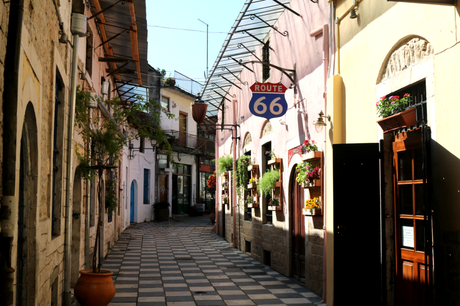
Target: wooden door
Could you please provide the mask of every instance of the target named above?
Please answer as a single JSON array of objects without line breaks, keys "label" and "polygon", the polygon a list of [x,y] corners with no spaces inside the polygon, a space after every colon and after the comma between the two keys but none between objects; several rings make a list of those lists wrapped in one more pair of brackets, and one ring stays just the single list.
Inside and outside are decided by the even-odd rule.
[{"label": "wooden door", "polygon": [[131,185],[130,200],[130,222],[134,222],[134,209],[135,189],[134,180]]},{"label": "wooden door", "polygon": [[422,132],[420,128],[419,130],[397,134],[393,143],[394,183],[395,226],[396,260],[396,305],[410,306],[414,305],[430,305],[429,298],[426,289],[430,287],[430,260],[429,255],[431,236],[429,217],[427,215],[427,187],[424,172],[427,168],[425,151],[422,146]]},{"label": "wooden door", "polygon": [[382,287],[380,229],[381,219],[380,192],[380,161],[379,144],[339,144],[333,145],[333,189],[334,201],[333,205],[334,227],[334,300],[336,306],[353,304],[350,299],[354,292],[359,291],[357,305],[382,305]]},{"label": "wooden door", "polygon": [[179,117],[179,145],[182,146],[186,146],[186,142],[187,126],[187,113],[180,112]]},{"label": "wooden door", "polygon": [[291,212],[290,216],[292,247],[292,276],[297,280],[301,282],[305,282],[305,220],[302,211],[304,200],[304,189],[296,182],[297,171],[293,171],[290,178],[290,194]]}]

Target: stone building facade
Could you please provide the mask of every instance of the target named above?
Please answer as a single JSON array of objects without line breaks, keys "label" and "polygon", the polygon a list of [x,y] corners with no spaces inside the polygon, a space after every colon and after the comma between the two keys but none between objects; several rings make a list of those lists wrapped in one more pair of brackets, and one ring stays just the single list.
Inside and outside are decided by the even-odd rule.
[{"label": "stone building facade", "polygon": [[[247,204],[247,193],[238,198],[235,183],[236,169],[229,171],[229,191],[221,186],[224,178],[217,179],[217,231],[228,241],[251,256],[284,275],[295,278],[319,295],[323,295],[324,247],[324,214],[314,215],[305,215],[305,200],[318,196],[325,206],[326,200],[322,187],[303,188],[296,180],[296,167],[304,162],[300,148],[305,139],[313,139],[316,143],[323,159],[326,134],[316,132],[313,123],[320,111],[325,109],[325,84],[327,76],[327,55],[329,51],[328,3],[292,0],[287,5],[288,10],[263,0],[255,6],[245,4],[242,10],[246,15],[239,15],[230,34],[236,40],[223,47],[224,53],[229,50],[214,67],[231,72],[222,72],[216,68],[210,77],[203,95],[203,101],[210,95],[209,104],[217,107],[216,139],[217,143],[216,159],[228,154],[236,160],[246,154],[250,156],[251,164],[258,167],[256,171],[250,170],[249,176],[261,178],[269,169],[279,169],[280,179],[274,193],[280,195],[280,205],[276,207],[269,205],[271,198],[253,190],[248,192],[253,196],[254,203]],[[287,104],[285,114],[268,119],[255,114],[270,109],[270,104],[251,111],[253,94],[249,87],[257,82],[261,84],[270,83],[279,86],[283,84],[287,89],[284,94]],[[265,6],[281,12],[268,22],[273,22],[273,28],[268,28],[262,35],[258,31],[255,38],[244,33],[254,34],[252,27],[259,25],[246,22],[262,18]],[[274,152],[278,160],[273,164],[270,160],[269,151]],[[235,69],[235,60],[241,64],[240,71]],[[229,197],[229,204],[222,203],[225,196]],[[271,65],[268,74],[264,62]],[[249,53],[244,52],[244,48],[250,49]],[[222,79],[230,79],[226,84]],[[277,112],[276,107],[269,111]],[[323,164],[321,171],[326,172]],[[253,44],[258,45],[251,50]]]},{"label": "stone building facade", "polygon": [[[101,8],[98,0],[95,6],[91,8],[88,1],[56,1],[52,0],[32,1],[5,1],[0,4],[0,125],[2,131],[0,159],[2,165],[0,183],[1,210],[0,253],[0,300],[6,305],[70,305],[71,291],[79,276],[79,270],[89,267],[89,259],[94,242],[98,214],[104,214],[100,260],[104,258],[121,233],[121,212],[117,211],[111,216],[105,211],[97,211],[94,183],[82,179],[77,171],[78,161],[75,151],[81,147],[81,140],[77,128],[72,135],[72,103],[77,85],[83,90],[103,97],[102,88],[103,81],[109,82],[110,90],[104,98],[116,97],[117,77],[108,73],[111,65],[100,59],[114,52],[106,45],[98,48],[106,39],[98,21],[103,15],[83,21],[77,30],[71,22],[92,16]],[[129,23],[136,19],[129,15],[131,4],[124,6]],[[99,116],[103,109],[92,110],[94,116]],[[120,200],[123,196],[120,190],[117,195]],[[71,79],[75,71],[75,84]]]}]

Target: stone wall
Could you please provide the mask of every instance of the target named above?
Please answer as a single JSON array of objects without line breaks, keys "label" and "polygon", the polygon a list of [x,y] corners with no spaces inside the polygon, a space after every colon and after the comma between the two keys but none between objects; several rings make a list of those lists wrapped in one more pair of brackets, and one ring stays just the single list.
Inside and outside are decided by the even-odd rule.
[{"label": "stone wall", "polygon": [[319,295],[322,295],[323,287],[323,251],[324,239],[323,222],[322,217],[307,217],[306,226],[307,227],[306,232],[305,268],[305,286]]},{"label": "stone wall", "polygon": [[[0,46],[7,46],[7,41],[9,18],[9,4],[2,1],[0,4]],[[5,62],[6,48],[0,47],[0,143],[3,143],[3,102],[4,80],[4,72]],[[0,194],[2,194],[2,170],[0,166]],[[3,160],[3,150],[0,150],[0,164]]]}]

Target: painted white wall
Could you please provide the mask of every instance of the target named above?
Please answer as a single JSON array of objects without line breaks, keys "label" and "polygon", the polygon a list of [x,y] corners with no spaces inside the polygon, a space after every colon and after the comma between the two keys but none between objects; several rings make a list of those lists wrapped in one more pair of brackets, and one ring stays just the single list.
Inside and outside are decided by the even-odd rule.
[{"label": "painted white wall", "polygon": [[[152,148],[150,140],[145,139],[144,146],[145,148],[144,153],[139,152],[140,142],[139,138],[131,141],[131,142],[136,150],[134,150],[134,156],[131,160],[129,157],[130,151],[127,146],[123,148],[123,163],[126,173],[123,173],[122,178],[122,185],[124,186],[123,195],[123,212],[124,216],[123,223],[123,229],[129,226],[130,222],[131,209],[130,205],[131,193],[131,185],[133,181],[136,181],[137,188],[135,190],[136,193],[134,197],[134,222],[153,221],[152,206],[154,202],[155,190],[155,164],[156,166],[155,152]],[[144,169],[150,169],[149,196],[149,203],[143,203],[144,195]]]}]

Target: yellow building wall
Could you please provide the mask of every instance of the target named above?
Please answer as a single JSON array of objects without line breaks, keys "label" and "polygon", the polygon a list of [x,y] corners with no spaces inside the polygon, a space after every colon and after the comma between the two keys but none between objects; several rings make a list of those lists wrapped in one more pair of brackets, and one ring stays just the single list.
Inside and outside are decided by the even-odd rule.
[{"label": "yellow building wall", "polygon": [[[460,143],[456,137],[460,127],[458,98],[460,94],[460,83],[458,75],[460,68],[460,49],[457,28],[460,4],[453,6],[434,5],[367,0],[360,1],[358,10],[359,18],[350,20],[348,12],[353,4],[353,0],[333,1],[336,6],[336,18],[341,21],[335,26],[336,50],[333,63],[335,77],[330,77],[328,84],[328,105],[327,114],[331,114],[333,122],[327,150],[331,153],[327,155],[328,172],[326,177],[328,189],[327,197],[328,201],[327,213],[328,249],[327,297],[328,305],[334,305],[333,294],[333,193],[332,143],[375,143],[383,138],[383,133],[377,124],[376,103],[380,95],[379,88],[387,88],[389,93],[410,84],[413,80],[425,78],[424,74],[418,75],[409,69],[393,76],[391,82],[387,80],[381,81],[381,75],[392,52],[412,37],[419,37],[428,41],[434,49],[433,56],[420,63],[431,70],[432,78],[427,77],[428,115],[433,140],[432,144],[435,203],[436,210],[435,217],[438,232],[453,244],[443,247],[446,254],[454,252],[459,242],[460,224],[458,220],[460,216],[460,169]],[[456,258],[451,271],[458,275],[460,264]],[[337,83],[343,80],[343,89],[337,89]],[[339,124],[335,117],[344,118],[344,124]],[[343,99],[338,98],[338,90],[343,90]]]}]

